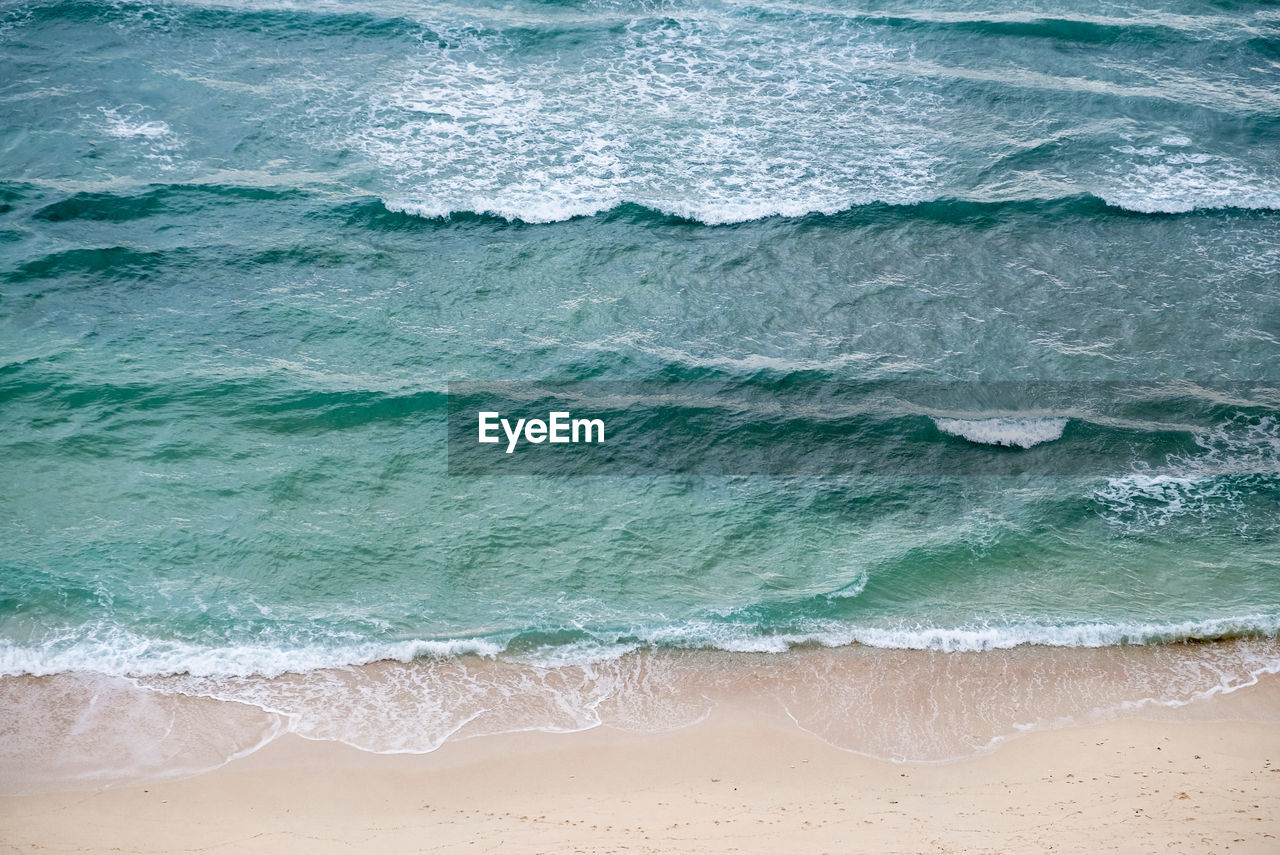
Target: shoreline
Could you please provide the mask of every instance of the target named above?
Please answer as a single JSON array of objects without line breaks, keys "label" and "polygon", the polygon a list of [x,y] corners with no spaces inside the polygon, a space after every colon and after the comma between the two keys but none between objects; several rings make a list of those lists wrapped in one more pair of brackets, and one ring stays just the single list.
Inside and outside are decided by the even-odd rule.
[{"label": "shoreline", "polygon": [[940,762],[986,754],[1025,733],[1137,716],[1176,722],[1227,718],[1280,725],[1280,691],[1263,687],[1280,685],[1280,639],[1238,639],[1229,641],[1083,648],[1022,647],[974,653],[865,648],[798,648],[782,653],[735,653],[723,651],[648,651],[585,663],[553,665],[471,656],[394,661],[265,677],[113,676],[82,672],[0,678],[0,796],[147,784],[208,772],[290,734],[378,753],[426,754],[450,745],[520,732],[568,733],[603,727],[634,733],[678,733],[726,710],[752,710],[838,749],[885,761]]},{"label": "shoreline", "polygon": [[182,780],[100,790],[0,798],[4,851],[76,850],[133,852],[265,852],[434,851],[702,853],[943,852],[1274,852],[1280,840],[1280,724],[1238,718],[1280,700],[1280,677],[1273,675],[1227,696],[1207,699],[1192,721],[1130,718],[1024,734],[978,756],[941,763],[904,763],[873,759],[834,747],[799,729],[782,713],[749,700],[719,706],[702,722],[664,733],[630,733],[603,726],[575,733],[511,733],[449,742],[430,754],[384,755],[288,734],[214,771]]}]

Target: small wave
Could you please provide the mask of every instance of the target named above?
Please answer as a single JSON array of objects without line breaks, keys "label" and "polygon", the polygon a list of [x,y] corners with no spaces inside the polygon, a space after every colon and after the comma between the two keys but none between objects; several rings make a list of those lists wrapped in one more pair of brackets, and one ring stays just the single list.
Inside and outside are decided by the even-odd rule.
[{"label": "small wave", "polygon": [[896,200],[812,199],[783,200],[779,198],[730,200],[714,203],[680,203],[649,200],[631,200],[613,196],[595,198],[547,197],[472,199],[460,204],[443,201],[414,201],[403,199],[387,199],[383,204],[389,211],[430,219],[446,219],[456,216],[476,215],[532,224],[545,224],[610,213],[629,206],[646,209],[663,217],[715,226],[742,223],[775,218],[799,218],[811,215],[834,215],[844,211],[871,204],[898,204]]},{"label": "small wave", "polygon": [[837,648],[855,645],[888,649],[980,652],[1021,646],[1090,647],[1280,636],[1280,614],[1258,614],[1185,621],[1048,622],[1031,620],[949,627],[905,624],[868,626],[827,619],[808,619],[777,631],[756,621],[706,618],[617,632],[587,632],[567,643],[543,645],[531,650],[512,651],[512,637],[466,638],[385,642],[370,640],[328,646],[317,644],[293,647],[233,644],[221,646],[146,638],[125,630],[96,630],[77,637],[64,635],[34,644],[0,643],[0,676],[44,676],[73,672],[89,672],[122,677],[266,677],[364,665],[381,661],[408,663],[420,659],[451,660],[468,656],[509,659],[546,667],[607,662],[641,650],[716,650],[740,653],[780,653],[806,646]]},{"label": "small wave", "polygon": [[1068,422],[1067,418],[1005,418],[973,419],[935,418],[933,420],[940,431],[963,438],[974,443],[1007,447],[1030,448],[1043,443],[1060,439]]},{"label": "small wave", "polygon": [[[547,197],[521,199],[475,198],[464,203],[445,200],[416,200],[403,197],[380,198],[380,207],[388,212],[431,221],[447,221],[474,218],[539,225],[596,217],[694,222],[710,226],[727,226],[776,218],[834,220],[846,225],[925,220],[956,224],[1021,217],[1104,216],[1110,213],[1182,215],[1235,211],[1280,211],[1280,199],[1245,187],[1183,198],[1171,190],[1154,193],[1115,191],[1100,195],[1086,194],[1049,198],[995,200],[966,198],[958,195],[909,200],[889,198],[841,199],[810,198],[785,201],[770,199],[673,204],[650,200],[626,199],[614,196],[597,198]],[[367,211],[364,218],[375,219]]]},{"label": "small wave", "polygon": [[[1212,195],[1192,193],[1193,187],[1165,187],[1150,191],[1132,185],[1140,177],[1131,176],[1105,193],[1007,199],[975,198],[962,193],[915,199],[830,197],[740,199],[735,201],[668,202],[627,198],[617,195],[596,196],[548,195],[519,198],[422,199],[273,185],[238,184],[229,182],[136,184],[77,192],[42,204],[31,212],[33,219],[50,222],[74,220],[121,222],[177,215],[204,216],[211,207],[290,205],[313,216],[390,230],[469,221],[537,225],[591,218],[609,221],[726,226],[779,218],[850,227],[927,221],[953,225],[983,224],[1023,218],[1102,217],[1132,214],[1207,215],[1215,212],[1280,211],[1280,199],[1246,186],[1217,188]],[[42,195],[36,187],[11,183],[0,188],[0,199],[16,201]]]},{"label": "small wave", "polygon": [[948,652],[976,652],[1030,645],[1050,647],[1097,648],[1124,645],[1177,643],[1191,641],[1215,641],[1258,636],[1271,637],[1280,633],[1280,615],[1259,614],[1245,617],[1167,622],[1101,622],[1059,626],[1034,624],[947,629],[923,627],[909,627],[863,630],[856,633],[856,641],[867,646],[890,649],[929,650]]},{"label": "small wave", "polygon": [[366,641],[334,646],[312,645],[296,648],[230,644],[221,646],[151,639],[123,630],[94,631],[78,638],[58,637],[41,644],[29,645],[0,641],[0,676],[41,676],[84,671],[126,677],[189,675],[195,677],[218,677],[275,676],[388,661],[408,662],[425,658],[452,658],[464,655],[495,656],[505,650],[505,643],[479,638],[432,640],[417,639],[394,642]]},{"label": "small wave", "polygon": [[760,653],[782,653],[797,647],[812,646],[835,648],[856,645],[886,649],[955,652],[978,652],[1026,646],[1091,648],[1135,644],[1156,644],[1255,637],[1273,637],[1280,633],[1280,614],[1259,614],[1237,617],[1165,622],[1140,621],[1049,623],[1032,621],[952,627],[920,625],[860,626],[834,621],[811,621],[789,632],[767,632],[756,626],[700,621],[656,629],[644,634],[643,639],[650,646]]}]

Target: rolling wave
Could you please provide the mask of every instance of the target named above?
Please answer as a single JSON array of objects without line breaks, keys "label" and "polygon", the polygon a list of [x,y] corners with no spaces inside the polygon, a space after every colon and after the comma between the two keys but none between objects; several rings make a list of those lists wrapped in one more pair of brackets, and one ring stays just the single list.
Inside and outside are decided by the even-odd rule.
[{"label": "rolling wave", "polygon": [[1067,418],[1008,418],[974,419],[935,418],[934,422],[942,432],[961,437],[974,443],[1023,448],[1030,448],[1043,443],[1060,439],[1068,422]]},{"label": "rolling wave", "polygon": [[[368,228],[396,230],[425,226],[476,223],[537,225],[583,219],[640,224],[672,224],[731,225],[773,218],[852,227],[921,221],[979,225],[1021,219],[1125,217],[1131,215],[1268,216],[1280,210],[1280,194],[1257,187],[1215,185],[1211,194],[1202,199],[1179,196],[1172,190],[1141,194],[1136,188],[1110,196],[1081,193],[1052,197],[992,198],[989,193],[946,196],[903,202],[875,199],[838,204],[782,204],[764,197],[744,207],[697,211],[633,199],[615,199],[599,204],[557,206],[549,202],[529,210],[497,210],[480,199],[465,207],[436,206],[356,192],[310,191],[293,186],[240,185],[221,183],[191,183],[153,184],[143,189],[78,191],[55,199],[56,190],[13,182],[0,184],[0,190],[10,209],[49,225],[79,221],[119,223],[175,216],[209,217],[218,210],[282,205],[311,217],[321,217]],[[19,270],[33,276],[56,275],[62,264],[73,263],[81,256],[56,252]],[[128,246],[75,250],[80,253],[116,253],[127,263]]]},{"label": "rolling wave", "polygon": [[0,639],[0,676],[46,676],[80,671],[120,677],[189,676],[227,678],[276,676],[375,663],[483,657],[551,667],[613,661],[622,655],[643,650],[708,650],[739,653],[778,654],[809,646],[832,648],[860,646],[890,650],[927,650],[945,652],[978,652],[1027,646],[1083,648],[1280,637],[1280,613],[1262,613],[1178,621],[1010,621],[948,627],[921,625],[907,622],[860,625],[832,620],[808,619],[790,631],[739,622],[704,619],[614,632],[578,632],[573,642],[536,643],[541,633],[509,633],[493,637],[385,641],[374,638],[342,640],[321,629],[312,641],[299,644],[213,644],[152,638],[120,627],[101,625],[32,642]]},{"label": "rolling wave", "polygon": [[661,202],[621,199],[535,202],[526,207],[474,198],[464,207],[393,199],[381,201],[387,210],[433,221],[465,220],[471,218],[492,219],[514,223],[545,224],[590,217],[621,218],[644,218],[698,223],[711,226],[737,224],[773,218],[858,221],[899,220],[914,216],[958,221],[998,217],[1023,212],[1046,214],[1061,212],[1085,216],[1105,213],[1176,214],[1222,212],[1280,212],[1280,194],[1260,187],[1237,190],[1206,182],[1203,196],[1183,195],[1172,189],[1155,194],[1119,190],[1104,197],[1087,194],[1051,199],[971,200],[949,196],[903,203],[882,199],[781,202],[774,199],[709,207],[665,204]]}]

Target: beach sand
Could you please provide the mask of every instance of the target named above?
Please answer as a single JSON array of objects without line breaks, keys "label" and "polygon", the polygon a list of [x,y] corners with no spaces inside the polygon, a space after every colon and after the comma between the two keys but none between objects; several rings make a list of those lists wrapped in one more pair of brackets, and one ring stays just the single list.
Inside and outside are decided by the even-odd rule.
[{"label": "beach sand", "polygon": [[1200,705],[1194,717],[1135,718],[1029,733],[970,759],[934,764],[888,762],[838,750],[796,727],[785,715],[744,702],[718,708],[698,725],[662,734],[635,734],[603,727],[571,734],[518,733],[455,741],[427,755],[379,755],[286,734],[256,753],[191,779],[95,791],[0,798],[0,848],[7,852],[395,853],[406,852],[598,853],[1039,853],[1280,853],[1280,725],[1228,719],[1241,709],[1280,702],[1280,678],[1266,677],[1259,684]]}]

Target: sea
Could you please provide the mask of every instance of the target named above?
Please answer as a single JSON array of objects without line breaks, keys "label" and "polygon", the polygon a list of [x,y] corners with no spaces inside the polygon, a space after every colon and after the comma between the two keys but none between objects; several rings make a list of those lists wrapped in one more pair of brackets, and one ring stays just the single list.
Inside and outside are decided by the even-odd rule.
[{"label": "sea", "polygon": [[[382,752],[430,752],[450,740],[518,730],[669,729],[700,722],[728,697],[751,696],[840,748],[897,760],[940,761],[974,754],[1026,730],[1113,715],[1191,709],[1280,672],[1280,6],[1244,0],[804,0],[2,0],[0,37],[0,790],[95,787],[208,769],[290,732]],[[451,403],[488,385],[557,384],[587,413],[607,397],[606,436],[629,452],[579,469],[508,464],[501,448],[472,472],[455,466]],[[838,466],[846,424],[864,424],[871,399],[874,427],[856,430],[861,462],[889,443],[874,467]]]}]

